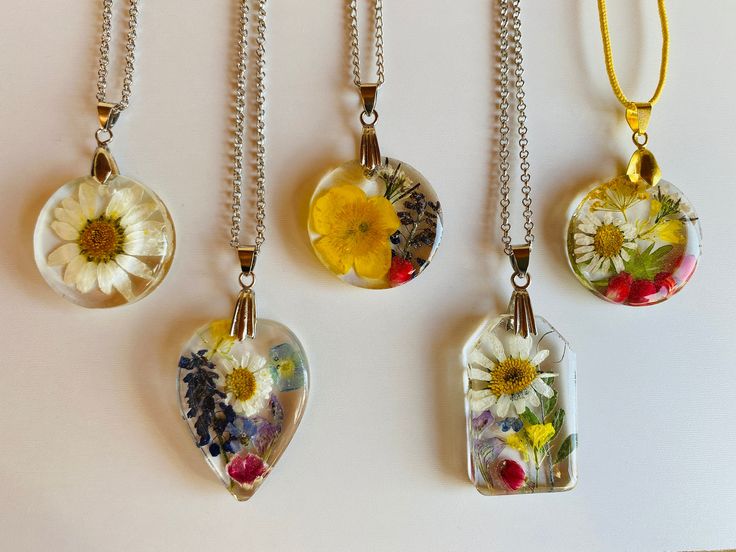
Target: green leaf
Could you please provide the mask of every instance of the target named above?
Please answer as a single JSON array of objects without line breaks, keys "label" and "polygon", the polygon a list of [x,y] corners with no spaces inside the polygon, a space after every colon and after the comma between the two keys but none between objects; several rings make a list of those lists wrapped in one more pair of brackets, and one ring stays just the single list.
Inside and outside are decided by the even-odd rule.
[{"label": "green leaf", "polygon": [[654,245],[653,241],[644,251],[636,252],[631,252],[630,259],[624,263],[625,270],[635,279],[652,280],[657,273],[662,272],[665,257],[672,251],[673,245],[664,245],[653,251]]},{"label": "green leaf", "polygon": [[556,390],[550,398],[542,397],[542,405],[544,410],[545,416],[545,423],[551,420],[553,413],[558,401],[558,394]]},{"label": "green leaf", "polygon": [[552,420],[552,424],[555,431],[556,436],[562,426],[565,417],[565,413],[564,409],[560,409],[556,411]]},{"label": "green leaf", "polygon": [[563,461],[575,450],[577,443],[577,434],[569,434],[566,438],[561,445],[556,455],[555,459],[554,464],[557,464]]},{"label": "green leaf", "polygon": [[536,414],[535,414],[527,407],[525,411],[519,416],[525,423],[529,425],[533,425],[540,424],[540,421]]}]

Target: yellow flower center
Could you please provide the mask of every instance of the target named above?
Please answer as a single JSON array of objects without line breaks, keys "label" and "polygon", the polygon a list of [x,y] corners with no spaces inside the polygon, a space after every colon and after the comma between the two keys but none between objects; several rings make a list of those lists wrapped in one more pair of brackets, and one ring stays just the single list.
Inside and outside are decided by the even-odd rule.
[{"label": "yellow flower center", "polygon": [[387,240],[386,232],[380,232],[380,221],[382,214],[376,206],[367,202],[355,202],[344,207],[339,214],[339,226],[343,227],[336,233],[341,237],[343,249],[357,255],[361,255],[376,249]]},{"label": "yellow flower center", "polygon": [[489,387],[491,391],[495,396],[508,395],[512,395],[520,392],[527,388],[537,376],[537,372],[535,368],[528,359],[514,358],[508,358],[498,363],[491,375],[491,379]]},{"label": "yellow flower center", "polygon": [[98,262],[107,262],[123,252],[123,246],[125,233],[118,219],[107,218],[105,215],[93,220],[89,220],[81,231],[79,236],[78,243],[80,247],[80,253],[88,258],[89,261]]},{"label": "yellow flower center", "polygon": [[225,377],[225,384],[226,392],[232,393],[236,400],[242,401],[246,401],[253,397],[256,391],[257,387],[255,376],[249,369],[241,367],[235,369]]},{"label": "yellow flower center", "polygon": [[594,249],[599,255],[605,258],[609,258],[618,255],[621,251],[624,241],[624,234],[615,224],[604,224],[598,228],[594,237]]}]

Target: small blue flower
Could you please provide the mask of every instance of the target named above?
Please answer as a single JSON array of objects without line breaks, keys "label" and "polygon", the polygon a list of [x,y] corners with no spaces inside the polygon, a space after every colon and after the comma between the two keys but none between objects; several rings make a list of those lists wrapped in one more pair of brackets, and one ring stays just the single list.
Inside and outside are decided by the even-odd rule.
[{"label": "small blue flower", "polygon": [[289,391],[303,387],[305,382],[305,372],[303,360],[298,352],[288,343],[283,343],[272,348],[270,352],[271,360],[271,368],[273,379],[279,391]]},{"label": "small blue flower", "polygon": [[507,432],[512,429],[515,433],[521,430],[523,426],[523,422],[518,418],[514,418],[508,417],[499,422],[500,427],[503,432]]},{"label": "small blue flower", "polygon": [[217,457],[220,453],[220,448],[218,444],[214,443],[211,443],[209,447],[209,452],[213,457]]}]

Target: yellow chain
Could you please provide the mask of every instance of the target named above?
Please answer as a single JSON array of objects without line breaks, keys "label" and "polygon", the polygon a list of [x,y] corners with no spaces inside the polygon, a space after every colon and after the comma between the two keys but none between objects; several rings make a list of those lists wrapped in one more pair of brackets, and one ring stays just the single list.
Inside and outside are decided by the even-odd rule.
[{"label": "yellow chain", "polygon": [[[621,88],[617,78],[614,66],[608,23],[606,0],[598,0],[598,4],[600,27],[603,43],[606,68],[611,86],[618,100],[628,109],[632,109],[636,107],[636,103],[628,99]],[[665,4],[665,0],[658,0],[658,5],[659,15],[662,33],[662,49],[659,81],[653,95],[648,103],[654,105],[658,100],[661,94],[666,80],[669,51],[669,32]]]}]

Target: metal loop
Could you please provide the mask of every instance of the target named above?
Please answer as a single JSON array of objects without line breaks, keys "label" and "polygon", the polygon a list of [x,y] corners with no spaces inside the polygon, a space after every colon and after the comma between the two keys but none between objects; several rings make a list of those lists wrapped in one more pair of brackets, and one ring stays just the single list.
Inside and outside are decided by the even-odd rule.
[{"label": "metal loop", "polygon": [[[511,275],[511,282],[516,290],[524,290],[528,288],[531,282],[531,277],[529,273],[524,273],[516,272]],[[524,278],[524,283],[522,284],[517,283],[517,278]]]},{"label": "metal loop", "polygon": [[370,117],[371,114],[367,113],[365,110],[361,112],[360,117],[360,121],[363,126],[371,126],[376,124],[379,118],[378,113],[379,112],[374,109],[372,113],[373,117],[372,121],[367,121],[365,117]]},{"label": "metal loop", "polygon": [[638,132],[634,132],[632,135],[632,139],[635,145],[639,148],[645,147],[648,142],[648,135],[646,132],[642,133]]},{"label": "metal loop", "polygon": [[[255,282],[255,273],[251,272],[247,273],[241,272],[239,276],[239,282],[242,288],[242,289],[246,290],[250,289],[254,286]],[[246,278],[251,278],[248,282]]]},{"label": "metal loop", "polygon": [[109,128],[98,128],[95,133],[95,138],[99,146],[104,146],[108,144],[113,138],[113,131]]}]

